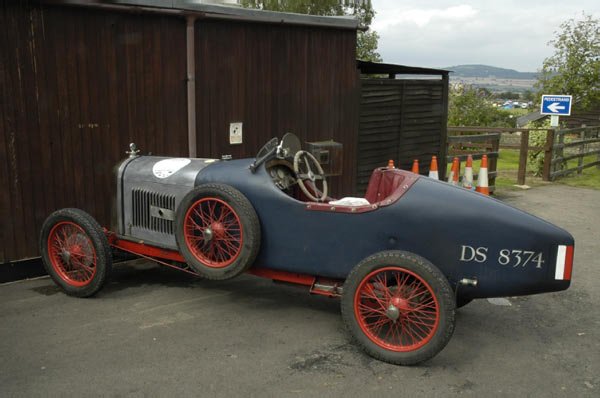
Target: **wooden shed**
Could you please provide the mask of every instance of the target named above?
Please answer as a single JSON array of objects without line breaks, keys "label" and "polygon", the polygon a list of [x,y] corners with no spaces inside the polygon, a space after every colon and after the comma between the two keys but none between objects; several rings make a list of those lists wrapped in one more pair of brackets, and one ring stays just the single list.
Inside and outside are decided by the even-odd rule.
[{"label": "wooden shed", "polygon": [[[437,155],[443,165],[446,154],[446,142],[448,99],[448,79],[449,71],[444,70],[398,65],[357,61],[357,66],[363,76],[360,80],[360,120],[357,155],[357,192],[362,193],[366,190],[373,168],[385,165],[389,159],[394,160],[396,167],[410,170],[414,159],[418,159],[421,166],[421,173],[426,175],[433,155]],[[440,175],[443,179],[446,171],[441,166]]]},{"label": "wooden shed", "polygon": [[[134,141],[143,153],[170,156],[222,157],[253,157],[261,145],[270,138],[292,131],[304,142],[331,140],[343,143],[343,175],[329,179],[334,196],[352,195],[363,190],[371,170],[392,157],[404,167],[417,155],[425,161],[433,151],[444,151],[437,143],[445,140],[444,95],[447,99],[447,79],[435,82],[383,79],[359,79],[360,73],[381,73],[381,64],[369,65],[380,72],[356,68],[356,20],[352,18],[307,16],[197,3],[189,0],[29,1],[7,0],[0,7],[0,186],[0,220],[0,264],[23,269],[23,263],[14,267],[14,261],[38,257],[38,235],[44,219],[57,208],[80,207],[94,216],[101,225],[108,225],[111,211],[111,169],[124,155],[129,143]],[[242,123],[242,144],[230,145],[230,123]],[[381,123],[379,112],[387,113],[387,122]]]},{"label": "wooden shed", "polygon": [[[103,225],[108,224],[111,207],[111,168],[122,158],[130,142],[135,142],[143,152],[171,156],[193,156],[219,158],[223,155],[250,157],[271,137],[292,131],[304,141],[333,140],[344,143],[344,175],[332,180],[334,194],[352,193],[355,181],[355,145],[358,123],[358,81],[355,63],[356,20],[351,18],[321,17],[260,11],[174,0],[167,2],[148,0],[97,2],[72,0],[68,1],[3,1],[0,11],[0,182],[0,217],[3,221],[0,243],[0,263],[38,256],[38,234],[43,221],[55,208],[80,207],[92,214]],[[232,122],[243,122],[243,144],[229,145],[229,129]]]}]

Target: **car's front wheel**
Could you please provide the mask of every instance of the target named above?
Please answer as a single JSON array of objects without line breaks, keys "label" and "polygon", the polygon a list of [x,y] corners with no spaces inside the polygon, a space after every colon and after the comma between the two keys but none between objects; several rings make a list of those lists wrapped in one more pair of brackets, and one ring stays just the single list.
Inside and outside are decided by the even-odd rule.
[{"label": "car's front wheel", "polygon": [[80,297],[89,297],[98,292],[106,282],[111,272],[112,266],[112,253],[105,234],[94,218],[82,210],[73,208],[66,208],[54,212],[44,222],[40,236],[40,251],[45,268],[54,281],[58,285],[69,295]]},{"label": "car's front wheel", "polygon": [[452,290],[445,276],[431,263],[419,256],[401,251],[387,251],[370,256],[357,265],[349,275],[344,284],[342,303],[342,313],[345,324],[356,341],[373,357],[391,363],[403,365],[413,365],[430,359],[444,348],[453,334],[455,323],[455,302]]},{"label": "car's front wheel", "polygon": [[188,264],[199,274],[207,279],[220,280],[234,278],[252,265],[258,253],[260,245],[260,225],[258,217],[252,205],[244,195],[233,187],[222,184],[205,184],[197,187],[188,193],[183,199],[176,213],[175,221],[176,229],[176,239],[181,254]]}]

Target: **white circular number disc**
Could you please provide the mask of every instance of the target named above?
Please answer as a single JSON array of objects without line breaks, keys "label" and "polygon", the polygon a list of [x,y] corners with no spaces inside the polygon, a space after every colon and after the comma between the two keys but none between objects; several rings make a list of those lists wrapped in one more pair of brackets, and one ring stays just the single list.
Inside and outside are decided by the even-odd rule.
[{"label": "white circular number disc", "polygon": [[162,160],[154,164],[153,169],[153,174],[158,178],[166,178],[172,175],[187,165],[191,163],[191,159],[181,158],[174,158]]}]

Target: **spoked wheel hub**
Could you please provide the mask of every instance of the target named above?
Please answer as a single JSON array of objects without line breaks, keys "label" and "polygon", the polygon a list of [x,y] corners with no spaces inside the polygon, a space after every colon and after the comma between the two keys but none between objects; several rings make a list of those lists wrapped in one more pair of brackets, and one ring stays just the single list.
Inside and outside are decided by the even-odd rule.
[{"label": "spoked wheel hub", "polygon": [[108,279],[112,268],[112,255],[106,234],[94,218],[82,210],[73,208],[67,208],[55,211],[44,221],[40,235],[40,251],[45,269],[55,283],[69,295],[79,297],[90,297],[99,291]]},{"label": "spoked wheel hub", "polygon": [[346,279],[342,297],[342,316],[347,327],[357,342],[373,357],[395,364],[412,365],[428,360],[441,351],[448,342],[454,329],[454,293],[444,274],[427,260],[413,253],[401,251],[385,251],[371,255],[355,266]]},{"label": "spoked wheel hub", "polygon": [[358,288],[355,295],[355,312],[359,325],[368,338],[379,346],[394,351],[413,351],[425,345],[433,336],[438,326],[439,320],[439,307],[437,299],[429,285],[417,274],[409,270],[396,267],[390,267],[377,270],[366,276]]},{"label": "spoked wheel hub", "polygon": [[411,307],[408,300],[404,298],[400,297],[394,297],[390,302],[391,306],[395,307],[404,312],[409,311]]},{"label": "spoked wheel hub", "polygon": [[227,231],[227,230],[223,223],[219,222],[214,222],[216,223],[212,223],[211,227],[209,229],[215,238],[221,240],[225,238]]},{"label": "spoked wheel hub", "polygon": [[73,286],[83,286],[88,284],[94,276],[96,271],[96,254],[90,238],[81,227],[71,222],[62,222],[55,225],[50,232],[48,240],[48,252],[50,263],[57,273],[64,281]]},{"label": "spoked wheel hub", "polygon": [[392,305],[391,305],[387,308],[386,312],[387,316],[392,320],[395,322],[400,316],[400,311],[396,306]]},{"label": "spoked wheel hub", "polygon": [[244,238],[240,218],[233,208],[223,200],[208,197],[198,200],[189,208],[184,220],[184,234],[187,245],[194,257],[204,265],[213,268],[220,268],[225,267],[232,263],[240,254]]},{"label": "spoked wheel hub", "polygon": [[63,248],[61,251],[61,253],[63,260],[65,264],[70,264],[70,259],[71,255],[70,252]]},{"label": "spoked wheel hub", "polygon": [[180,253],[187,264],[197,273],[203,277],[214,280],[221,280],[230,279],[240,274],[253,264],[260,247],[260,224],[256,213],[251,203],[243,194],[233,187],[222,184],[200,184],[185,195],[180,203],[175,214],[175,236]]},{"label": "spoked wheel hub", "polygon": [[227,228],[223,223],[219,222],[214,222],[208,227],[203,230],[202,233],[204,241],[207,243],[213,239],[218,240],[222,240],[226,238],[227,232]]},{"label": "spoked wheel hub", "polygon": [[411,307],[409,303],[406,299],[398,297],[393,297],[390,301],[389,305],[385,312],[390,319],[395,322],[402,317],[406,317],[406,315],[410,313]]},{"label": "spoked wheel hub", "polygon": [[208,242],[212,240],[213,236],[213,232],[212,228],[208,227],[202,231],[203,238],[205,242]]}]

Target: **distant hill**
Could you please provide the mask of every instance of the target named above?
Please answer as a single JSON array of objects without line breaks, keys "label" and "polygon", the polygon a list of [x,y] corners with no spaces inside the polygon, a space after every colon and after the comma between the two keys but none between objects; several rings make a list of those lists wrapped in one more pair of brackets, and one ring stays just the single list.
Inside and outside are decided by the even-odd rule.
[{"label": "distant hill", "polygon": [[492,76],[502,79],[536,79],[538,73],[532,72],[520,72],[512,69],[508,69],[485,65],[459,65],[442,68],[444,69],[454,71],[449,75],[452,77],[479,78],[484,78]]}]

